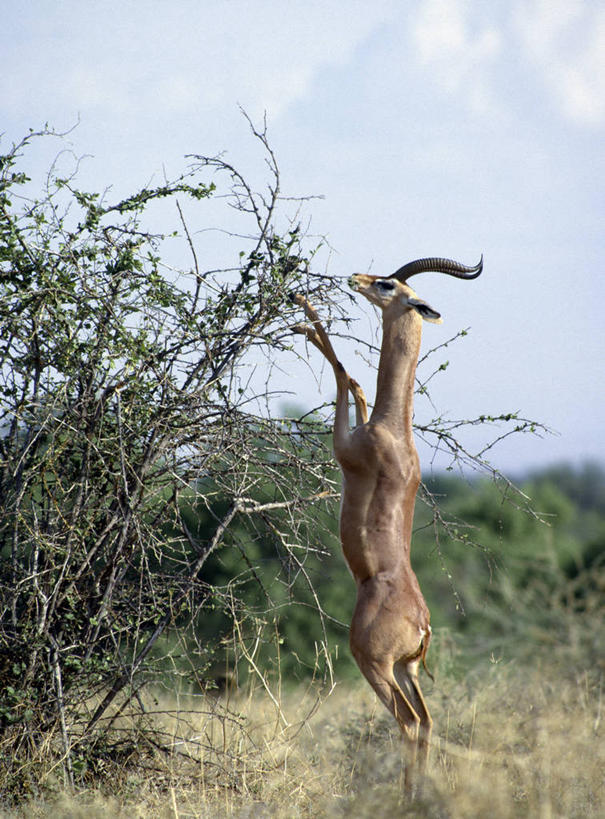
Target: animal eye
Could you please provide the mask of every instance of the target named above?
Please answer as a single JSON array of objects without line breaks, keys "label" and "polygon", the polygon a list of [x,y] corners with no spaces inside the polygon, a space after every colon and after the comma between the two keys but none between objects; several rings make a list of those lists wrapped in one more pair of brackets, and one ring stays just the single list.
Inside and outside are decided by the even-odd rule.
[{"label": "animal eye", "polygon": [[385,280],[378,280],[374,282],[374,286],[383,291],[390,291],[395,288],[395,284],[393,281]]}]

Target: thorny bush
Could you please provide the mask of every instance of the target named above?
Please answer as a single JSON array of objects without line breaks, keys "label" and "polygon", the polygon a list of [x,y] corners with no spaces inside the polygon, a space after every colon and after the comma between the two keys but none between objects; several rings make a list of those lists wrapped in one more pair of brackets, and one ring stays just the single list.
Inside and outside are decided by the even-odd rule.
[{"label": "thorny bush", "polygon": [[[75,175],[50,174],[43,198],[27,197],[29,178],[17,168],[21,157],[42,134],[31,134],[0,158],[0,688],[0,725],[3,757],[18,764],[54,731],[66,777],[71,784],[92,745],[102,746],[118,701],[143,706],[137,690],[163,668],[156,649],[175,622],[186,631],[205,608],[225,602],[202,575],[209,555],[229,543],[234,522],[261,516],[265,524],[281,528],[288,516],[291,543],[311,512],[317,494],[334,494],[320,459],[305,457],[314,442],[313,424],[294,428],[260,413],[251,387],[237,376],[242,360],[291,343],[284,320],[291,289],[321,287],[307,275],[308,258],[299,227],[279,214],[279,173],[264,132],[254,131],[263,149],[271,180],[264,194],[255,194],[237,170],[221,159],[195,157],[183,177],[110,204],[103,197],[78,190]],[[198,224],[218,192],[227,197],[240,223],[231,240],[235,262],[220,269],[202,269],[180,205],[187,201]],[[193,264],[190,270],[169,268],[159,254],[165,238],[145,230],[144,219],[159,200],[174,200],[182,241]],[[202,536],[187,525],[185,509],[204,508],[212,520]],[[212,660],[212,646],[199,645],[193,672],[201,677]],[[245,620],[246,608],[230,589],[229,606]],[[221,516],[216,515],[215,497],[221,496]],[[287,225],[281,233],[275,225],[279,218]]]}]

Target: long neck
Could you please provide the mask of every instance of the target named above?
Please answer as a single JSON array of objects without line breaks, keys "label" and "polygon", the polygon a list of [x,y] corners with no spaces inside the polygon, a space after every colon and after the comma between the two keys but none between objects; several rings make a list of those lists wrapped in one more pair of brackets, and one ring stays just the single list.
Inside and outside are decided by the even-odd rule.
[{"label": "long neck", "polygon": [[383,423],[390,427],[394,433],[412,437],[414,378],[420,349],[422,320],[415,312],[409,310],[392,318],[386,310],[383,314],[383,334],[378,372],[376,396],[371,420]]}]

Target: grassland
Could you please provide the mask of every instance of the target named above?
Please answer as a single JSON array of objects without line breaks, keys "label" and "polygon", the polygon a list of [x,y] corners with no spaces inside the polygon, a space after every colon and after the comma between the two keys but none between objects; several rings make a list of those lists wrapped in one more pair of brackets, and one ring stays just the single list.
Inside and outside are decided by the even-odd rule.
[{"label": "grassland", "polygon": [[[456,592],[466,607],[464,617],[454,606],[448,573],[435,576],[435,559],[429,544],[417,543],[424,588],[430,593],[435,628],[428,660],[436,682],[422,675],[422,685],[435,723],[429,769],[421,796],[411,803],[403,790],[404,766],[400,737],[394,723],[344,653],[334,665],[337,683],[326,686],[289,684],[307,641],[312,648],[314,636],[306,622],[277,642],[280,663],[257,663],[258,674],[240,675],[240,688],[220,694],[177,692],[178,681],[187,679],[180,665],[160,667],[164,688],[143,689],[130,717],[125,703],[114,703],[111,727],[97,733],[86,748],[83,726],[97,701],[79,702],[67,714],[83,714],[70,725],[74,789],[66,788],[64,744],[58,727],[50,727],[26,748],[10,742],[10,727],[0,751],[0,817],[11,819],[115,818],[122,817],[276,819],[296,817],[463,817],[569,819],[605,816],[605,758],[603,692],[605,672],[605,482],[589,481],[587,488],[601,492],[591,500],[584,485],[569,510],[550,486],[531,492],[557,523],[551,528],[508,510],[490,490],[476,486],[462,517],[473,520],[478,539],[493,548],[501,567],[493,572],[478,561],[483,553],[464,544],[453,555]],[[321,588],[327,601],[331,590],[346,597],[346,586],[337,573]],[[293,627],[296,613],[307,609],[288,608],[284,624]],[[260,676],[277,667],[282,668],[282,680]],[[2,752],[8,747],[22,749],[22,758]],[[333,609],[346,623],[348,613]]]},{"label": "grassland", "polygon": [[170,754],[146,744],[142,731],[139,747],[107,763],[107,768],[84,777],[76,794],[65,791],[58,769],[41,771],[45,796],[32,796],[18,807],[0,814],[4,817],[181,817],[372,817],[376,816],[499,817],[596,817],[605,815],[603,716],[603,664],[585,662],[587,655],[571,646],[548,646],[519,661],[496,658],[488,650],[461,674],[461,656],[448,634],[435,635],[436,683],[422,678],[436,725],[429,772],[422,796],[411,804],[404,794],[401,743],[394,724],[363,681],[341,683],[319,704],[314,688],[285,690],[272,700],[259,686],[230,694],[225,698],[180,696],[164,691],[148,702],[149,718],[161,729]]}]

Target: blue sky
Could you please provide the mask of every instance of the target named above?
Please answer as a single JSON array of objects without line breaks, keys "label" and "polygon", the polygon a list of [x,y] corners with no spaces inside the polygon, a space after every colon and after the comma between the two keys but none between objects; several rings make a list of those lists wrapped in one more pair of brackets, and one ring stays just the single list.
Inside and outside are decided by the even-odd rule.
[{"label": "blue sky", "polygon": [[[446,255],[471,264],[484,252],[485,273],[470,284],[428,274],[413,281],[417,292],[444,315],[443,326],[425,325],[425,350],[470,326],[470,335],[446,351],[451,366],[434,382],[433,400],[439,411],[458,417],[514,411],[543,422],[557,432],[555,436],[510,438],[491,454],[496,465],[514,474],[559,460],[605,459],[603,424],[605,350],[602,314],[604,283],[605,4],[599,0],[431,0],[350,2],[204,0],[200,2],[70,2],[30,0],[6,5],[0,30],[0,127],[5,145],[47,122],[59,131],[81,122],[68,138],[76,154],[89,154],[81,169],[82,188],[127,191],[184,168],[184,154],[226,152],[229,160],[261,182],[264,164],[238,106],[259,122],[266,111],[270,139],[281,167],[283,191],[292,195],[324,195],[306,204],[304,217],[311,233],[326,234],[333,252],[320,261],[335,276],[366,270],[387,274],[406,261],[424,255]],[[275,386],[298,393],[300,404],[313,406],[334,396],[331,373],[287,375],[293,363],[288,361]],[[373,374],[350,343],[337,348],[350,371],[372,393]],[[371,310],[355,327],[364,338],[371,338],[378,320]],[[430,406],[417,402],[420,421],[432,414]]]}]

